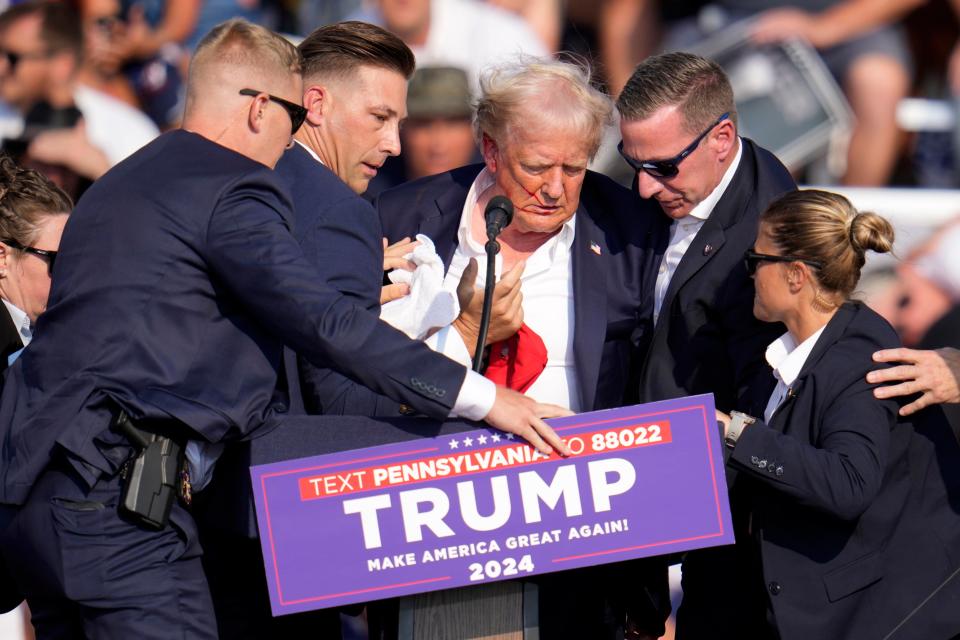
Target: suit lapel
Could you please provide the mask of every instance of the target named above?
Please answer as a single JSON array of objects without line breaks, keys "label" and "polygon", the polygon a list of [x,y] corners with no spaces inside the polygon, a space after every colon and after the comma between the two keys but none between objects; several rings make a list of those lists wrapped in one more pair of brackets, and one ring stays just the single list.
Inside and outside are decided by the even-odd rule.
[{"label": "suit lapel", "polygon": [[[433,240],[437,253],[443,260],[445,271],[449,268],[458,245],[458,232],[463,210],[472,180],[465,185],[461,182],[454,182],[444,185],[421,220],[418,232],[428,236]],[[478,165],[477,174],[483,167]]]},{"label": "suit lapel", "polygon": [[791,386],[787,395],[772,415],[769,426],[782,432],[787,422],[785,418],[790,412],[790,406],[803,393],[806,380],[811,371],[815,368],[819,361],[842,336],[845,332],[847,327],[857,312],[854,304],[848,302],[842,305],[828,323],[800,371],[797,378]]},{"label": "suit lapel", "polygon": [[[605,262],[609,254],[602,237],[581,204],[578,209],[575,224],[575,235],[572,250],[572,266],[574,301],[574,360],[580,387],[581,411],[593,410],[604,341],[606,334],[606,301]],[[599,248],[599,253],[593,247]]]},{"label": "suit lapel", "polygon": [[740,164],[722,196],[699,231],[678,265],[668,287],[661,310],[660,317],[669,316],[669,310],[679,290],[716,256],[726,241],[725,230],[737,221],[748,209],[754,187],[753,181],[746,179],[756,173],[754,158],[744,149],[741,155]]}]

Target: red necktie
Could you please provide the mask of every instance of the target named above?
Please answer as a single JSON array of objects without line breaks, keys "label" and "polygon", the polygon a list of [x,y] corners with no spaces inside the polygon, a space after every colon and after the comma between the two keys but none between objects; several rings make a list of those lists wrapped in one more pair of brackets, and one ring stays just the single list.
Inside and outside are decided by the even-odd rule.
[{"label": "red necktie", "polygon": [[523,393],[534,383],[546,366],[547,362],[547,350],[541,337],[524,323],[517,333],[510,338],[490,344],[490,356],[484,375],[492,381]]}]

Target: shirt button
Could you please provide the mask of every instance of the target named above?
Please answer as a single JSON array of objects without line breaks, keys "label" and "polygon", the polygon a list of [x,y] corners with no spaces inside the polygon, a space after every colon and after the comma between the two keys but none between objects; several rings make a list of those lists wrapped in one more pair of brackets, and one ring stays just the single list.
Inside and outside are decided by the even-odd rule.
[{"label": "shirt button", "polygon": [[775,596],[781,593],[783,587],[779,583],[774,581],[768,584],[768,589],[769,593]]},{"label": "shirt button", "polygon": [[667,268],[665,264],[661,264],[659,268],[659,273],[664,274],[662,273],[666,273],[667,269]]}]

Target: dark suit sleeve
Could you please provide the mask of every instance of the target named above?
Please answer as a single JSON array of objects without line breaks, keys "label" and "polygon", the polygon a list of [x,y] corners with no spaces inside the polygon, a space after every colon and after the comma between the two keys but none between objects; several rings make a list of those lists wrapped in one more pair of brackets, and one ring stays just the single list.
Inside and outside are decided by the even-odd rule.
[{"label": "dark suit sleeve", "polygon": [[[312,220],[307,229],[298,229],[301,246],[307,259],[314,264],[323,282],[374,314],[379,314],[383,259],[382,232],[378,216],[368,202],[355,197],[347,197],[330,203],[313,219],[298,214],[298,221],[307,218]],[[304,358],[298,358],[298,368],[305,407],[308,413],[319,414],[396,415],[398,404],[351,380],[333,369],[315,366]]]},{"label": "dark suit sleeve", "polygon": [[380,321],[376,316],[318,280],[315,267],[308,262],[286,224],[290,212],[272,185],[252,180],[241,180],[221,198],[210,219],[204,255],[213,273],[262,324],[286,344],[319,366],[333,366],[364,385],[437,418],[445,418],[454,404],[466,373],[466,369]]},{"label": "dark suit sleeve", "polygon": [[806,433],[811,427],[816,434],[814,443],[802,441],[797,436],[783,433],[759,421],[745,428],[731,456],[732,463],[744,474],[762,482],[796,500],[799,504],[812,507],[845,520],[852,520],[863,514],[879,493],[890,449],[891,429],[896,428],[896,404],[891,401],[878,401],[872,394],[873,387],[863,379],[868,369],[857,367],[843,369],[842,357],[836,357],[828,364],[844,371],[845,375],[817,381],[817,385],[826,402],[815,410],[817,415],[791,414],[792,421],[801,419],[808,424],[792,426],[797,433]]}]

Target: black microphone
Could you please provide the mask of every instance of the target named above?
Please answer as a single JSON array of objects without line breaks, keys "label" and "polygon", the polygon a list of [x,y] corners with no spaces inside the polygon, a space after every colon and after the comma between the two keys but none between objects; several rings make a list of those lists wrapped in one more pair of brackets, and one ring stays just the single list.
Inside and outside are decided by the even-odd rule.
[{"label": "black microphone", "polygon": [[492,299],[495,283],[495,256],[500,250],[500,245],[495,239],[512,220],[514,209],[512,202],[505,196],[499,195],[492,198],[486,207],[484,213],[488,240],[485,246],[487,261],[483,303],[477,341],[473,361],[473,370],[479,372],[481,368],[486,339],[489,327],[492,303]]},{"label": "black microphone", "polygon": [[484,216],[486,223],[486,231],[488,239],[492,240],[498,236],[511,222],[514,214],[514,207],[512,202],[505,196],[499,195],[492,198],[485,208]]}]

